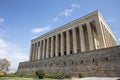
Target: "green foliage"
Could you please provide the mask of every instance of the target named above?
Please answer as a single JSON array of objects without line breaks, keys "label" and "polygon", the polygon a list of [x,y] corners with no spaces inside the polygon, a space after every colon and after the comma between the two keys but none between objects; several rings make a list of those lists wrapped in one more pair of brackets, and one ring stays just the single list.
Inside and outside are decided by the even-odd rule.
[{"label": "green foliage", "polygon": [[68,74],[69,75],[65,75],[65,78],[69,79],[73,77],[72,76]]},{"label": "green foliage", "polygon": [[36,71],[36,74],[39,79],[43,79],[45,76],[45,71],[42,69],[40,69]]},{"label": "green foliage", "polygon": [[34,74],[26,74],[22,77],[27,78],[35,78],[38,77]]},{"label": "green foliage", "polygon": [[6,77],[19,77],[13,73],[11,73],[6,75],[4,76]]},{"label": "green foliage", "polygon": [[49,74],[45,75],[45,78],[58,79],[64,79],[65,77],[65,75],[63,74]]},{"label": "green foliage", "polygon": [[34,74],[14,74],[13,73],[5,75],[5,77],[18,77],[31,78],[36,78],[36,75]]},{"label": "green foliage", "polygon": [[0,77],[4,77],[6,74],[5,72],[0,72]]},{"label": "green foliage", "polygon": [[84,76],[84,74],[83,73],[79,73],[79,78],[83,78]]}]

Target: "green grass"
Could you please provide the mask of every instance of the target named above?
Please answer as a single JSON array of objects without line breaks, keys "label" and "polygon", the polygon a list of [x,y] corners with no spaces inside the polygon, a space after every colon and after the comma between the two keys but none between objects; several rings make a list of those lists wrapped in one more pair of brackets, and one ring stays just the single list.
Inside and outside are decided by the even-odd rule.
[{"label": "green grass", "polygon": [[27,78],[15,77],[0,77],[0,80],[60,80],[58,79],[45,79],[47,78],[43,79],[37,79],[31,78]]},{"label": "green grass", "polygon": [[14,77],[0,77],[0,80],[36,80],[38,79],[26,78]]}]

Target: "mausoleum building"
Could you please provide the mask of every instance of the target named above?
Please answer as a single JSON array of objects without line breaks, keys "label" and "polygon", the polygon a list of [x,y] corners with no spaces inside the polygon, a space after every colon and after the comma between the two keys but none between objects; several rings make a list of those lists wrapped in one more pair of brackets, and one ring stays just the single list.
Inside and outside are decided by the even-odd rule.
[{"label": "mausoleum building", "polygon": [[32,74],[30,73],[35,73],[38,69],[42,69],[45,70],[46,74],[65,74],[74,76],[78,76],[80,72],[86,76],[111,76],[109,77],[116,76],[120,76],[120,46],[117,46],[116,39],[114,34],[103,17],[99,11],[95,11],[87,15],[73,21],[57,28],[56,29],[49,32],[31,40],[31,44],[30,51],[29,61],[23,62],[20,63],[17,72],[18,74],[25,73]]}]

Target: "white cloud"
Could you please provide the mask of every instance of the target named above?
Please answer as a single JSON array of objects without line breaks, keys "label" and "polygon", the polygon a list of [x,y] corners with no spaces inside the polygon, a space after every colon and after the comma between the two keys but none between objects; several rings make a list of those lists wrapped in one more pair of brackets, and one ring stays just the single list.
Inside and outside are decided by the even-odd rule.
[{"label": "white cloud", "polygon": [[72,7],[79,8],[80,6],[81,5],[73,4],[72,3]]},{"label": "white cloud", "polygon": [[72,9],[65,9],[63,13],[62,11],[62,15],[66,16],[70,16],[71,14],[74,10],[74,8],[70,8]]},{"label": "white cloud", "polygon": [[41,27],[32,29],[31,32],[33,33],[37,33],[35,34],[39,33],[43,33],[48,31],[49,29],[50,31],[50,26],[44,26],[46,27]]},{"label": "white cloud", "polygon": [[2,25],[4,21],[4,19],[2,18],[0,18],[0,25]]},{"label": "white cloud", "polygon": [[72,4],[70,8],[64,10],[61,15],[68,16],[72,15],[71,14],[75,9],[80,7],[80,6],[76,4]]},{"label": "white cloud", "polygon": [[77,4],[73,4],[68,8],[66,9],[58,15],[52,20],[53,22],[57,21],[59,17],[63,16],[67,17],[71,15],[73,11],[76,11],[74,10],[80,7],[81,6]]},{"label": "white cloud", "polygon": [[0,39],[0,59],[6,58],[7,60],[11,62],[10,69],[11,72],[16,72],[16,71],[18,67],[19,62],[22,62],[28,60],[28,56],[26,52],[27,51],[25,51],[16,45],[14,44],[9,43],[1,38]]}]

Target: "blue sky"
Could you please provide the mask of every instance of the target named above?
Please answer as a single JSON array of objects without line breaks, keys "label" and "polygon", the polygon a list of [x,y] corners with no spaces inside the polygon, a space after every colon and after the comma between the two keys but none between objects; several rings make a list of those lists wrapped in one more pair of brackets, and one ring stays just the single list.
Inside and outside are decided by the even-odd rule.
[{"label": "blue sky", "polygon": [[96,10],[99,10],[102,14],[105,19],[114,33],[117,39],[117,43],[120,44],[120,21],[119,23],[120,15],[120,4],[119,6],[120,0],[90,0],[92,1],[86,0],[0,0],[0,58],[7,58],[11,63],[11,68],[10,66],[11,71],[16,71],[19,62],[28,60],[29,56],[30,43],[31,39],[37,36],[39,36],[49,31],[54,29],[67,23],[83,16],[92,12]]}]

